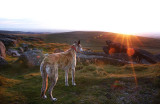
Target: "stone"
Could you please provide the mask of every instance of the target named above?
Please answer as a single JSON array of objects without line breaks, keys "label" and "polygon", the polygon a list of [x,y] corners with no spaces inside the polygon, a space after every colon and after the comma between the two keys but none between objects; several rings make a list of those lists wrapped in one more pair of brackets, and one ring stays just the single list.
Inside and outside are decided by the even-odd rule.
[{"label": "stone", "polygon": [[29,66],[39,66],[44,58],[44,56],[42,52],[43,51],[37,50],[29,50],[25,52],[20,56],[19,60],[20,60],[25,64]]},{"label": "stone", "polygon": [[21,46],[22,47],[24,52],[27,51],[28,51],[29,47],[29,45],[24,43],[22,43]]},{"label": "stone", "polygon": [[19,47],[18,50],[19,53],[23,53],[24,51],[25,50],[21,47]]},{"label": "stone", "polygon": [[[137,63],[144,64],[154,64],[158,62],[158,58],[157,58],[152,54],[149,52],[145,50],[134,48],[128,48],[125,46],[119,43],[115,43],[109,40],[107,41],[106,42],[106,46],[103,47],[104,54],[105,52],[108,55],[115,56],[115,54],[119,53],[119,56],[121,56],[117,59],[124,59],[129,61],[130,60],[131,60]],[[118,58],[116,57],[118,56],[114,57],[112,58]],[[126,54],[125,56],[124,58],[124,54]],[[127,56],[128,54],[128,58],[127,60]]]},{"label": "stone", "polygon": [[6,56],[6,49],[3,43],[0,41],[0,57],[1,55],[4,59]]},{"label": "stone", "polygon": [[21,56],[17,50],[13,49],[8,49],[7,52],[7,54],[14,57],[18,57]]},{"label": "stone", "polygon": [[8,38],[0,38],[0,42],[1,40],[5,46],[5,47],[9,48],[7,47],[15,47],[17,43],[17,40],[12,39]]}]

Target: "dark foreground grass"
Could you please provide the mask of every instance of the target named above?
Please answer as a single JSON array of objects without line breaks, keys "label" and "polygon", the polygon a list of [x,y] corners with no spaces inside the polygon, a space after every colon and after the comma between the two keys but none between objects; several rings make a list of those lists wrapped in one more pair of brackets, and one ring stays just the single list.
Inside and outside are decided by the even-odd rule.
[{"label": "dark foreground grass", "polygon": [[[138,103],[141,104],[145,103],[146,104],[159,103],[158,97],[159,85],[159,79],[155,76],[160,76],[160,64],[152,65],[135,65],[135,69],[138,85],[136,86],[131,65],[121,66],[122,67],[117,66],[107,65],[94,65],[96,64],[82,65],[78,64],[76,72],[76,86],[71,86],[71,75],[69,78],[69,82],[70,86],[66,87],[64,84],[64,71],[59,70],[59,78],[56,86],[53,91],[53,96],[59,99],[54,103],[57,104],[112,104],[118,104],[127,103],[134,104]],[[48,98],[44,100],[40,98],[41,84],[42,82],[39,70],[39,67],[29,67],[16,64],[18,65],[12,65],[6,68],[0,69],[0,103],[3,104],[50,104],[53,102]],[[130,95],[130,98],[127,97]]]}]

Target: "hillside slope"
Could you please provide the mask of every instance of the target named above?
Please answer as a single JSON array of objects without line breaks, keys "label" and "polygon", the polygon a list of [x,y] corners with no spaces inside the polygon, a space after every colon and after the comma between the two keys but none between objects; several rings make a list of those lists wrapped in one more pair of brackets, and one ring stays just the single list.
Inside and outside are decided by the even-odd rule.
[{"label": "hillside slope", "polygon": [[112,41],[121,43],[130,47],[139,48],[141,48],[149,51],[156,54],[159,52],[160,52],[160,39],[150,38],[137,36],[133,36],[120,34],[105,32],[95,32],[97,31],[89,32],[78,31],[74,32],[58,33],[53,34],[41,35],[46,42],[50,42],[65,43],[72,44],[74,40],[81,40],[82,43],[81,43],[84,47],[89,48],[95,50],[102,50],[102,46],[104,46],[106,40],[112,40]]},{"label": "hillside slope", "polygon": [[45,42],[50,43],[66,43],[71,45],[75,40],[81,40],[81,43],[84,48],[88,48],[97,51],[102,51],[102,45],[103,47],[106,43],[104,42],[107,40],[111,40],[115,42],[121,43],[130,47],[139,48],[144,49],[154,54],[159,54],[160,50],[160,39],[158,38],[152,38],[137,36],[127,35],[114,33],[108,32],[90,31],[74,31],[72,32],[55,33],[51,34],[15,34],[18,35],[29,36],[35,37],[39,37],[43,39],[44,39]]}]

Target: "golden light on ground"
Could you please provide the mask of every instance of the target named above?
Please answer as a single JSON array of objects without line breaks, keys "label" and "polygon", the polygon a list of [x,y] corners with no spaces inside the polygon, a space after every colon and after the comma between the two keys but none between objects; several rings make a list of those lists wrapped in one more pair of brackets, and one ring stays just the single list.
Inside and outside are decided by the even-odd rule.
[{"label": "golden light on ground", "polygon": [[[127,50],[126,54],[127,53],[129,57],[129,61],[132,62],[133,62],[133,61],[131,57],[136,53],[134,48],[136,43],[136,47],[141,46],[143,46],[143,44],[137,36],[133,36],[128,34],[120,34],[116,36],[113,40],[113,42],[117,42],[118,44],[118,41],[121,45],[121,47],[122,49],[124,44],[125,45],[127,49],[126,52]],[[131,65],[134,79],[136,87],[138,87],[138,85],[137,76],[135,71],[134,64],[133,63],[129,64]],[[111,48],[109,51],[110,55],[111,54],[115,52],[115,49]]]}]

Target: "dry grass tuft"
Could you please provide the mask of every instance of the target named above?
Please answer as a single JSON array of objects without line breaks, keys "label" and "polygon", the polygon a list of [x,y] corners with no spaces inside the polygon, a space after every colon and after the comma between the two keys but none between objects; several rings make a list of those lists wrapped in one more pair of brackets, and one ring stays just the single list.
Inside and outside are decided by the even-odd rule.
[{"label": "dry grass tuft", "polygon": [[19,80],[11,79],[1,76],[0,77],[0,87],[10,87],[18,83],[20,83],[20,81]]}]

